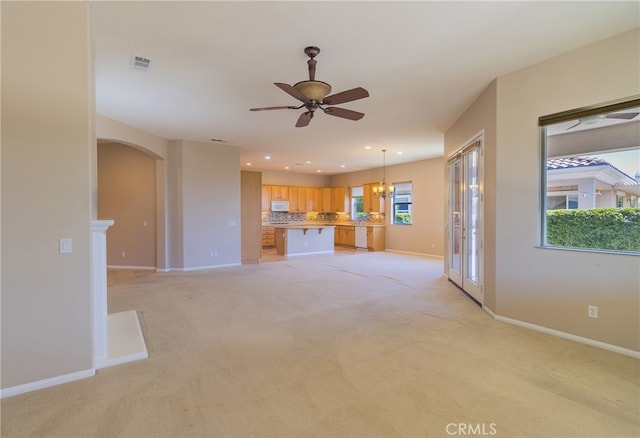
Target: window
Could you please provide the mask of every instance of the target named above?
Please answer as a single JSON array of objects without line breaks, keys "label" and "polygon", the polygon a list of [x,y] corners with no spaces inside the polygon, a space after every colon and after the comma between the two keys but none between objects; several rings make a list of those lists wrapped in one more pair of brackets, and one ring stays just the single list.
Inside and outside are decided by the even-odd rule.
[{"label": "window", "polygon": [[564,209],[578,209],[578,195],[557,195],[547,194],[547,210]]},{"label": "window", "polygon": [[542,145],[541,200],[541,246],[640,254],[640,210],[636,201],[640,193],[640,183],[634,176],[640,173],[639,127],[640,123],[640,99],[634,98],[586,108],[540,117],[539,121]]},{"label": "window", "polygon": [[353,220],[362,220],[367,218],[368,214],[364,210],[364,205],[363,186],[357,187],[351,187],[351,216]]},{"label": "window", "polygon": [[394,188],[394,192],[392,200],[393,202],[393,224],[397,224],[408,225],[412,224],[412,182],[400,183],[393,184]]}]

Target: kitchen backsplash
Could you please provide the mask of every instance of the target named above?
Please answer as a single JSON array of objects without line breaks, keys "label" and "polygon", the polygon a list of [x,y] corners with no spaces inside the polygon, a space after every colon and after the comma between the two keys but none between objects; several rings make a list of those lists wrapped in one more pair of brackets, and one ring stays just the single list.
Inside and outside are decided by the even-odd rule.
[{"label": "kitchen backsplash", "polygon": [[[262,222],[265,224],[290,224],[315,222],[330,223],[353,222],[349,213],[299,213],[277,212],[262,212]],[[359,221],[363,222],[375,224],[384,224],[384,213],[369,213],[366,219]]]}]

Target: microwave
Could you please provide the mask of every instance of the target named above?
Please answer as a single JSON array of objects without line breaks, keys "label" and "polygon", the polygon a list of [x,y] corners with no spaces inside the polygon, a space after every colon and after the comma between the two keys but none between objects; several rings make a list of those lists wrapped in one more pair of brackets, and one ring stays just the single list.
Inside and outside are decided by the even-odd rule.
[{"label": "microwave", "polygon": [[271,211],[276,212],[288,212],[289,210],[289,201],[272,201],[271,204]]}]

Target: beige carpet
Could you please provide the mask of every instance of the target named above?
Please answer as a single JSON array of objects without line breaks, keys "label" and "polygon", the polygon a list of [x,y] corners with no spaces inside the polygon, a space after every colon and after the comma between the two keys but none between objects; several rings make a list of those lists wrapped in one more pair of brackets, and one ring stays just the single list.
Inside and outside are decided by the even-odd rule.
[{"label": "beige carpet", "polygon": [[425,437],[463,436],[460,427],[469,436],[532,437],[639,437],[639,361],[625,356],[494,321],[442,276],[442,260],[396,254],[357,252],[350,255],[326,256],[186,273],[157,273],[109,286],[109,312],[138,309],[150,357],[145,360],[104,369],[91,378],[2,400],[2,437]]}]

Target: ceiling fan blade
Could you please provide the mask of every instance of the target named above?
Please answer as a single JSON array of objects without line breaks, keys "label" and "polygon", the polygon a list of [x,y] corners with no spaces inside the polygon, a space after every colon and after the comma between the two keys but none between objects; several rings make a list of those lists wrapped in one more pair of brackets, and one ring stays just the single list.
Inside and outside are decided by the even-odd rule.
[{"label": "ceiling fan blade", "polygon": [[306,127],[310,122],[313,117],[313,112],[309,111],[308,111],[306,112],[305,112],[299,117],[295,127]]},{"label": "ceiling fan blade", "polygon": [[328,105],[335,105],[344,103],[364,98],[369,97],[368,91],[361,87],[357,87],[346,91],[341,92],[328,96],[323,99],[323,104]]},{"label": "ceiling fan blade", "polygon": [[573,128],[581,124],[581,122],[579,119],[576,123],[566,128],[566,130],[572,129]]},{"label": "ceiling fan blade", "polygon": [[618,113],[608,114],[604,117],[606,118],[615,119],[623,119],[628,120],[632,119],[638,115],[640,113],[636,112],[628,112],[626,113]]},{"label": "ceiling fan blade", "polygon": [[255,108],[251,108],[250,111],[261,111],[270,110],[289,109],[298,109],[302,107],[303,106],[298,107],[294,106],[274,106],[272,107],[267,107]]},{"label": "ceiling fan blade", "polygon": [[333,107],[322,109],[326,114],[334,116],[351,120],[360,120],[366,114],[358,112],[341,108]]},{"label": "ceiling fan blade", "polygon": [[274,85],[275,85],[296,99],[301,101],[303,102],[307,102],[307,99],[305,95],[292,86],[287,84],[281,83],[274,83]]}]

